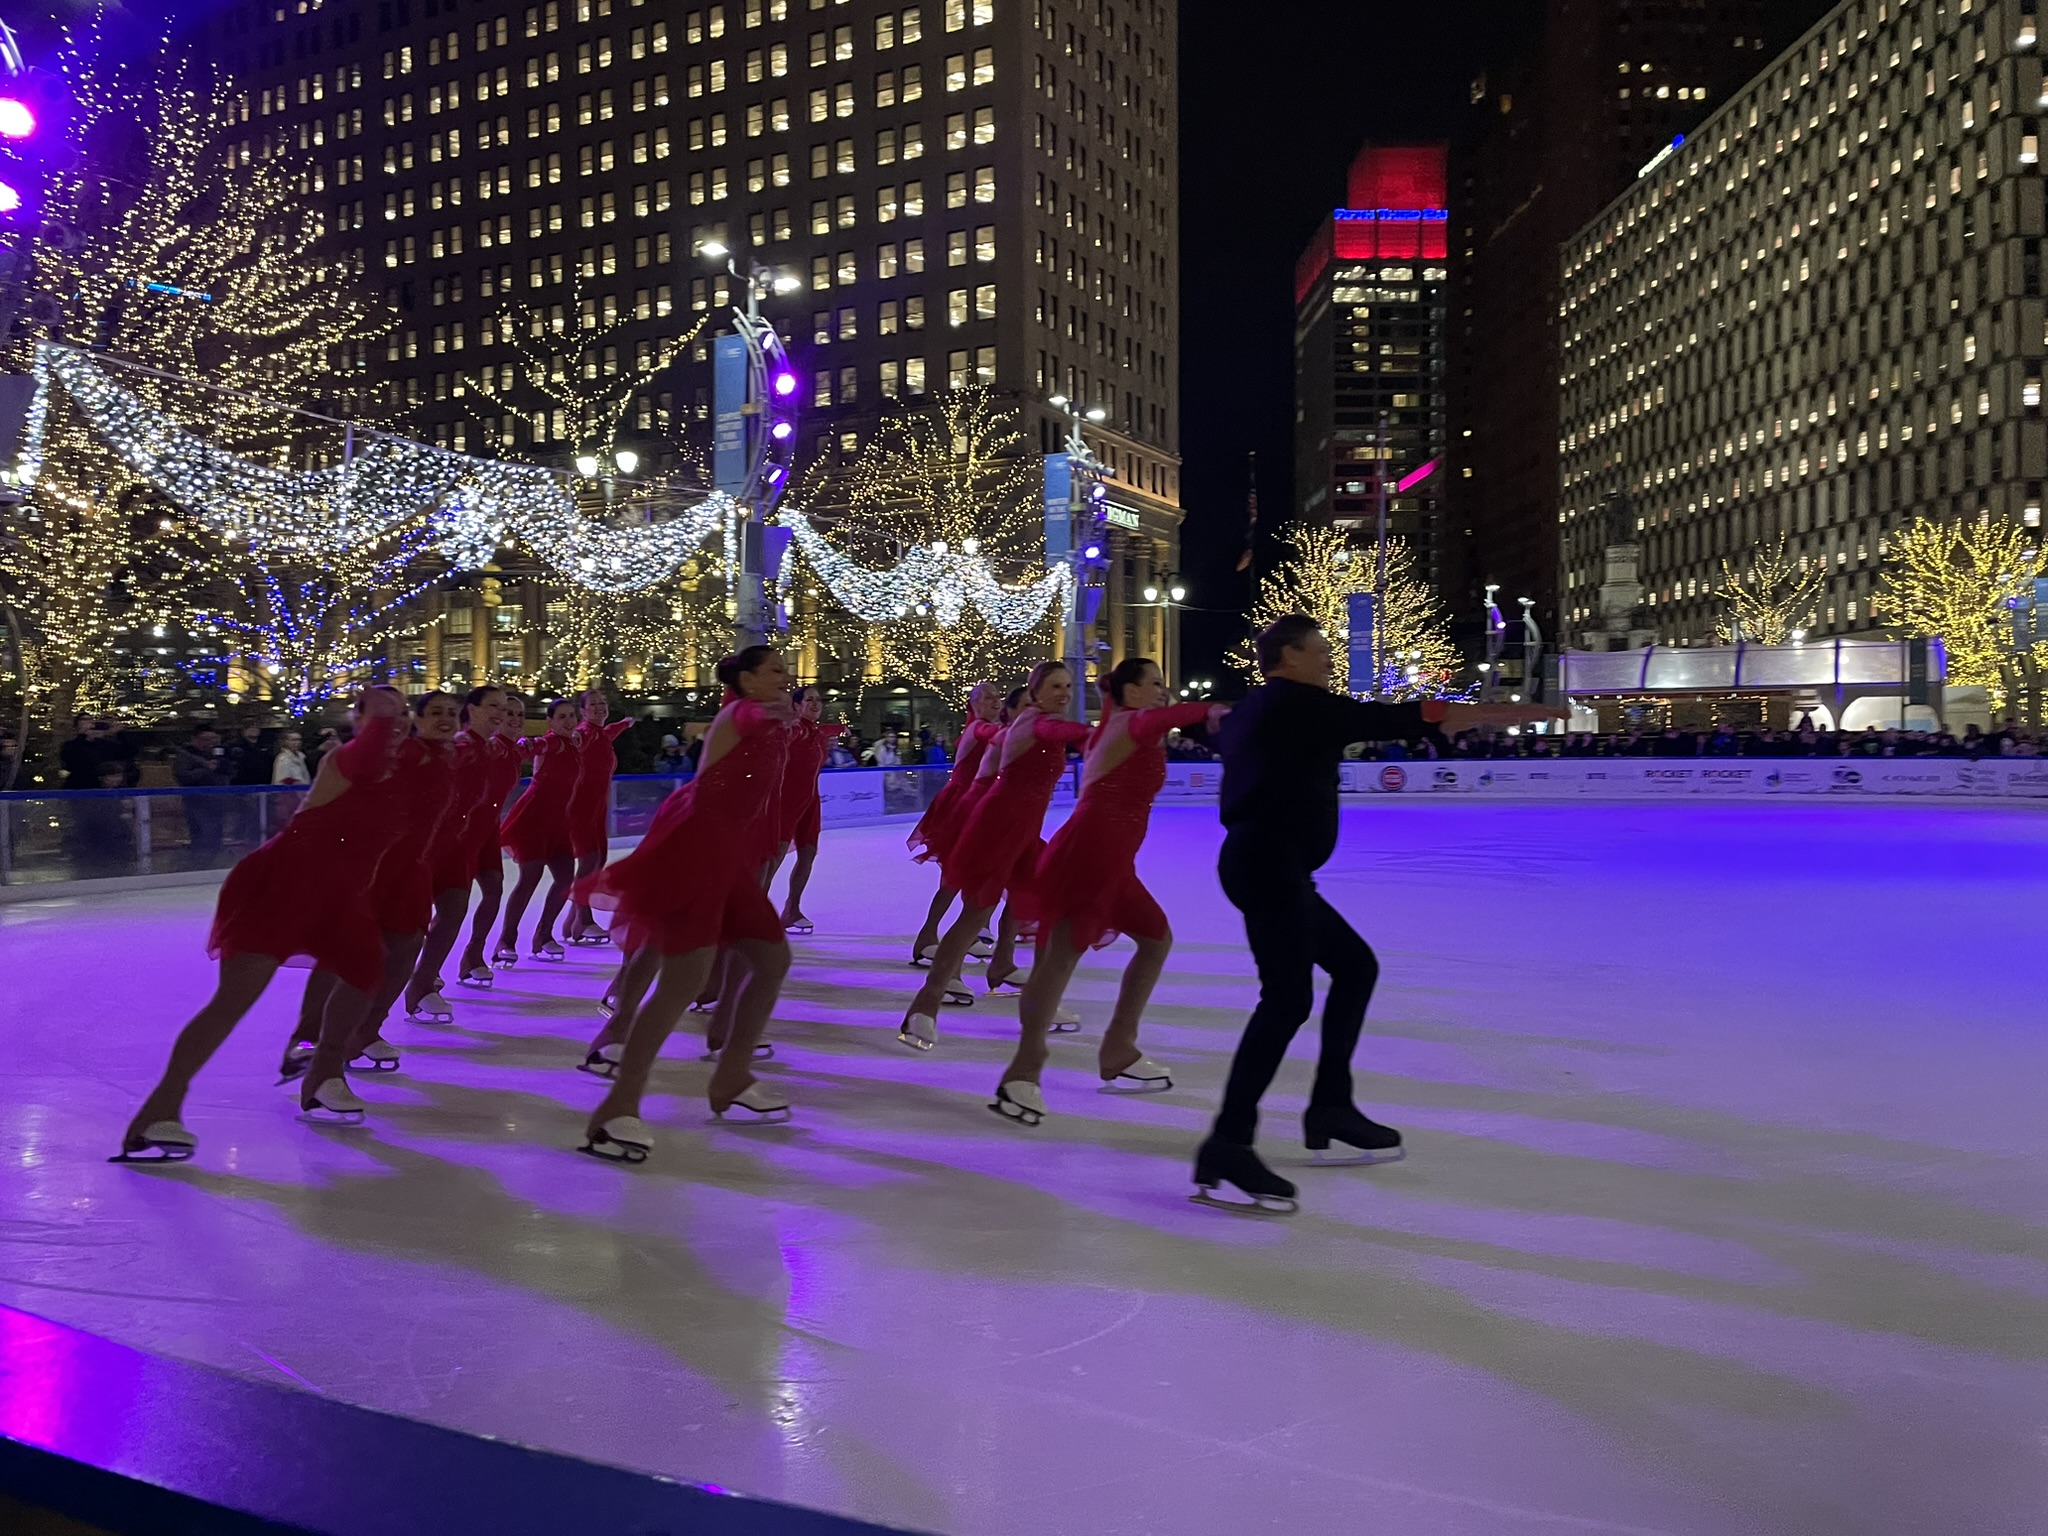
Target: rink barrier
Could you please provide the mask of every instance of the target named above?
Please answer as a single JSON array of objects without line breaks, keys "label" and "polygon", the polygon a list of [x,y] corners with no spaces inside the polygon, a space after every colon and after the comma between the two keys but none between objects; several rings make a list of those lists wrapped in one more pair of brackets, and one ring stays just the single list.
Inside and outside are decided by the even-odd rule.
[{"label": "rink barrier", "polygon": [[1342,789],[1349,794],[1473,794],[1518,798],[1630,798],[1828,796],[1840,798],[1916,796],[2037,800],[2048,799],[2048,759],[1998,759],[1773,758],[1595,759],[1493,759],[1390,762],[1349,760],[1341,766]]},{"label": "rink barrier", "polygon": [[143,1352],[12,1308],[0,1307],[0,1530],[134,1536],[564,1536],[904,1536],[882,1526],[734,1493],[718,1486],[643,1474],[355,1407],[328,1397]]}]

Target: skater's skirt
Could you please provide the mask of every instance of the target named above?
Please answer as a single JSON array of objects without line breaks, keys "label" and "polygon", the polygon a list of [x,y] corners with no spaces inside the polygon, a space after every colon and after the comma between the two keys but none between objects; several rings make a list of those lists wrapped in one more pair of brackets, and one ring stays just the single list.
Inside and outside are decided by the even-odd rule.
[{"label": "skater's skirt", "polygon": [[[432,862],[431,891],[435,897],[450,891],[466,890],[476,876],[477,858],[477,838],[464,827],[437,849]],[[495,864],[496,846],[494,837],[490,846]],[[486,810],[478,810],[477,815],[486,815]]]},{"label": "skater's skirt", "polygon": [[619,861],[575,884],[574,900],[614,915],[610,930],[622,952],[630,954],[651,946],[657,954],[674,955],[750,940],[765,943],[785,943],[783,927],[762,886],[759,830],[745,826],[705,827],[703,818],[679,819],[660,840],[651,837]]},{"label": "skater's skirt", "polygon": [[1108,945],[1120,935],[1157,940],[1171,936],[1166,915],[1136,874],[1135,859],[1143,828],[1134,842],[1121,835],[1123,829],[1087,815],[1084,808],[1067,821],[1048,844],[1016,905],[1017,914],[1044,934],[1064,920],[1075,948],[1083,951]]},{"label": "skater's skirt", "polygon": [[608,795],[593,801],[571,804],[568,814],[570,845],[573,856],[578,859],[607,853],[609,845],[607,831]]},{"label": "skater's skirt", "polygon": [[438,891],[450,888],[438,883],[438,871],[432,853],[403,845],[393,848],[379,864],[370,891],[372,909],[381,932],[399,934],[423,934],[430,925],[434,898]]},{"label": "skater's skirt", "polygon": [[330,972],[348,986],[373,994],[382,980],[385,948],[364,871],[327,870],[315,872],[273,842],[252,851],[232,869],[220,890],[207,953],[220,961],[246,954],[270,956],[283,964],[304,964]]},{"label": "skater's skirt", "polygon": [[800,804],[785,809],[779,837],[779,844],[799,848],[816,847],[820,840],[822,827],[821,797],[815,791]]},{"label": "skater's skirt", "polygon": [[943,865],[982,792],[996,781],[992,779],[948,779],[910,834],[907,843],[917,863],[939,862]]},{"label": "skater's skirt", "polygon": [[528,792],[516,802],[503,824],[500,841],[516,862],[521,864],[550,862],[560,859],[573,859],[575,852],[566,802],[543,792],[537,794],[530,786]]},{"label": "skater's skirt", "polygon": [[1037,862],[1045,844],[1038,835],[1035,822],[1002,813],[1009,808],[991,795],[977,806],[942,865],[944,884],[960,893],[965,908],[985,911],[998,905],[1006,895],[1019,900],[1035,874]]}]

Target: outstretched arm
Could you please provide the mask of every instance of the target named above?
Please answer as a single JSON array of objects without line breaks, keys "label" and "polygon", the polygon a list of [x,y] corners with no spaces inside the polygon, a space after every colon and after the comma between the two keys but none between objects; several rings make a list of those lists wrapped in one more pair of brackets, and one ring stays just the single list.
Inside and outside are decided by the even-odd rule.
[{"label": "outstretched arm", "polygon": [[375,714],[362,720],[352,739],[334,752],[332,758],[336,769],[350,784],[378,777],[403,717]]},{"label": "outstretched arm", "polygon": [[1160,743],[1173,729],[1186,730],[1207,725],[1212,707],[1208,701],[1192,702],[1134,711],[1127,728],[1133,740],[1145,746]]},{"label": "outstretched arm", "polygon": [[606,740],[614,742],[633,727],[637,722],[629,716],[620,720],[608,723],[603,729]]},{"label": "outstretched arm", "polygon": [[1032,719],[1033,738],[1040,743],[1076,744],[1086,740],[1093,728],[1085,722],[1064,720],[1041,714]]}]

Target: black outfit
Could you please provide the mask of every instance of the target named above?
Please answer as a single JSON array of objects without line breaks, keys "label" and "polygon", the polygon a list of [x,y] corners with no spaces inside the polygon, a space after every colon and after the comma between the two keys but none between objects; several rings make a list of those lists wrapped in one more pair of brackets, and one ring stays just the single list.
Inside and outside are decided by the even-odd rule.
[{"label": "black outfit", "polygon": [[62,787],[66,790],[87,790],[99,788],[99,766],[108,755],[108,742],[81,732],[64,742],[59,750],[59,762],[65,773]]},{"label": "black outfit", "polygon": [[[192,868],[211,868],[219,855],[225,830],[224,810],[221,796],[194,795],[181,798],[188,832],[188,860]],[[203,755],[193,747],[179,749],[172,762],[173,778],[180,787],[203,788],[222,786],[227,780],[212,755]]]},{"label": "black outfit", "polygon": [[1236,1052],[1213,1135],[1219,1141],[1249,1147],[1254,1140],[1258,1105],[1313,1003],[1313,970],[1320,966],[1331,978],[1323,1019],[1322,1049],[1310,1102],[1312,1110],[1350,1109],[1352,1101],[1351,1060],[1379,971],[1371,948],[1316,890],[1313,875],[1334,853],[1338,831],[1338,765],[1347,746],[1362,741],[1406,740],[1437,735],[1421,705],[1368,705],[1296,681],[1269,679],[1232,710],[1221,728],[1221,816],[1226,832],[1218,869],[1226,897],[1242,911],[1260,982],[1260,999]]}]

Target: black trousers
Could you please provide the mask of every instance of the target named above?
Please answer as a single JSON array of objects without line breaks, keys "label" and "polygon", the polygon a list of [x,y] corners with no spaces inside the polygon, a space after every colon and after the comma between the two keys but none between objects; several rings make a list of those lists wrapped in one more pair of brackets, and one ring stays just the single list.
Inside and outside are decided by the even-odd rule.
[{"label": "black trousers", "polygon": [[1330,978],[1323,1017],[1321,1051],[1310,1100],[1311,1107],[1335,1108],[1352,1104],[1351,1063],[1378,974],[1378,960],[1366,942],[1316,890],[1311,874],[1291,851],[1260,845],[1252,836],[1227,835],[1218,866],[1225,895],[1243,914],[1260,984],[1260,998],[1235,1055],[1213,1134],[1219,1140],[1247,1146],[1254,1142],[1259,1102],[1275,1076],[1293,1038],[1313,1008],[1313,971],[1320,967]]}]

